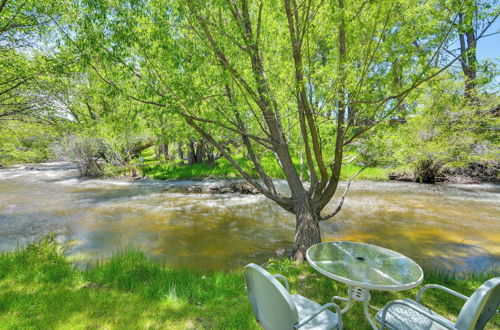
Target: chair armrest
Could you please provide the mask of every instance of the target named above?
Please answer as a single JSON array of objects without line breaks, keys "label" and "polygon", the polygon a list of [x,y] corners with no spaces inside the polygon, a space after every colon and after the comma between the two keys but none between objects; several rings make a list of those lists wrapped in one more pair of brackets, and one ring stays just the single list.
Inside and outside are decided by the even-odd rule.
[{"label": "chair armrest", "polygon": [[421,314],[448,329],[455,330],[456,328],[454,327],[450,328],[448,324],[445,323],[431,314],[405,301],[401,300],[395,300],[391,301],[383,308],[381,318],[380,326],[380,330],[384,329],[385,325],[385,323],[386,315],[390,307],[394,305],[403,305]]},{"label": "chair armrest", "polygon": [[444,291],[448,293],[464,300],[468,300],[469,297],[466,296],[446,287],[436,284],[430,284],[423,286],[419,291],[417,297],[416,302],[420,303],[423,294],[426,290],[431,289],[438,289]]},{"label": "chair armrest", "polygon": [[293,328],[298,329],[303,326],[314,318],[322,312],[332,307],[335,309],[336,313],[338,316],[338,329],[341,330],[342,328],[342,315],[339,306],[334,303],[327,303],[322,306],[305,318],[299,321]]},{"label": "chair armrest", "polygon": [[287,280],[284,276],[280,274],[275,274],[277,275],[273,275],[273,277],[279,280],[282,280],[284,282],[286,290],[289,292],[290,290],[289,284]]}]

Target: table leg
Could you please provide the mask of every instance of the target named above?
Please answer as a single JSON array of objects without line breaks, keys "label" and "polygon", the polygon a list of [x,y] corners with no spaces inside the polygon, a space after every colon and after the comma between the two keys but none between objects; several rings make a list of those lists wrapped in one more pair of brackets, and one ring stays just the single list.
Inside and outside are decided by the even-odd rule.
[{"label": "table leg", "polygon": [[371,316],[369,312],[369,308],[374,308],[372,309],[378,310],[377,308],[371,305],[370,306],[370,301],[371,297],[369,291],[370,290],[364,289],[363,296],[364,296],[363,305],[364,313],[365,317],[368,321],[374,330],[377,330],[378,328]]},{"label": "table leg", "polygon": [[363,303],[364,313],[365,317],[374,330],[378,329],[370,314],[370,308],[378,311],[379,309],[371,305],[370,302],[371,296],[369,290],[367,289],[356,287],[348,287],[348,298],[343,297],[335,296],[331,300],[338,300],[343,301],[348,303],[341,311],[342,314],[344,314],[351,308],[353,300],[358,301]]},{"label": "table leg", "polygon": [[348,291],[348,298],[336,296],[332,297],[332,301],[335,300],[346,301],[347,303],[347,304],[341,311],[342,314],[344,314],[349,310],[352,305],[353,288],[349,286]]}]

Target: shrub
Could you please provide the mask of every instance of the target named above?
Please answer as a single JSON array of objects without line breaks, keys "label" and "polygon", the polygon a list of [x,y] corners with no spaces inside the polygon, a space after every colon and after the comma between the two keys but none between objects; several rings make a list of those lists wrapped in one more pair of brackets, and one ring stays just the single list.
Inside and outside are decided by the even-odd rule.
[{"label": "shrub", "polygon": [[98,177],[104,175],[104,165],[109,164],[115,166],[123,166],[125,163],[120,155],[114,151],[110,144],[100,138],[82,136],[68,135],[54,146],[54,152],[58,158],[72,162],[77,168],[82,176]]}]

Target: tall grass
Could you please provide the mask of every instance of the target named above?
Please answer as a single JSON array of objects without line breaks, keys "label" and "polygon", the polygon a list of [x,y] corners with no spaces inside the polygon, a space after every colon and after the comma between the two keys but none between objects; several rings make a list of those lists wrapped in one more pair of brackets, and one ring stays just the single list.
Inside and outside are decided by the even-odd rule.
[{"label": "tall grass", "polygon": [[223,329],[249,329],[256,328],[250,306],[247,302],[243,278],[239,272],[206,272],[163,267],[148,259],[144,253],[134,250],[126,250],[105,261],[98,262],[84,271],[79,270],[69,263],[64,255],[64,250],[52,239],[46,239],[41,242],[32,244],[22,249],[0,255],[0,328],[10,329],[15,328],[23,329],[28,328],[46,329],[59,328],[77,329],[100,328],[153,328],[186,329],[212,328]]},{"label": "tall grass", "polygon": [[[153,262],[142,252],[135,250],[126,250],[118,253],[110,259],[96,262],[86,270],[78,270],[64,257],[64,250],[51,237],[12,252],[0,254],[0,328],[11,329],[49,329],[58,328],[77,329],[100,328],[121,329],[142,328],[195,329],[258,329],[246,293],[241,269],[230,272],[211,272],[165,267]],[[292,293],[299,293],[322,304],[328,302],[333,295],[345,295],[346,287],[319,274],[306,264],[298,265],[288,259],[272,259],[264,265],[272,273],[282,273],[290,281]],[[425,283],[440,283],[468,295],[492,274],[479,274],[461,279],[442,273],[426,273]],[[425,294],[424,302],[435,310],[453,319],[459,312],[462,302],[438,291]],[[361,304],[355,304],[352,310],[343,316],[345,329],[371,329],[362,314]],[[375,305],[382,306],[392,298],[415,297],[417,289],[398,293],[372,292],[372,300]],[[488,326],[491,330],[500,324],[498,315]]]}]

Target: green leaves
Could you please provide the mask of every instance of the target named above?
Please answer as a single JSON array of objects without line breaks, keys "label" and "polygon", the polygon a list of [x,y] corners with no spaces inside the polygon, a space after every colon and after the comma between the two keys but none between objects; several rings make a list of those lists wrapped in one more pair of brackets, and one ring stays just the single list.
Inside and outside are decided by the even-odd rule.
[{"label": "green leaves", "polygon": [[[290,22],[284,1],[232,1],[222,0],[196,1],[127,0],[84,0],[24,2],[9,0],[0,13],[0,26],[5,26],[17,9],[21,14],[17,18],[24,26],[1,31],[0,35],[9,47],[0,46],[1,68],[6,75],[35,77],[39,87],[23,90],[18,97],[36,94],[49,94],[51,98],[65,104],[65,115],[83,132],[105,135],[117,144],[136,135],[154,135],[182,142],[203,130],[221,145],[245,146],[244,137],[250,138],[248,154],[254,153],[258,161],[275,155],[278,138],[284,137],[285,156],[306,158],[306,140],[318,145],[323,154],[314,158],[317,163],[331,164],[334,160],[335,143],[338,132],[345,132],[342,145],[350,152],[356,152],[355,140],[376,126],[389,122],[383,129],[393,132],[391,120],[415,116],[424,122],[424,107],[439,107],[420,94],[422,90],[439,98],[440,93],[446,93],[451,100],[457,89],[436,91],[424,85],[450,65],[450,48],[457,41],[456,34],[462,27],[456,25],[458,13],[471,14],[481,27],[495,15],[496,3],[442,0],[421,1],[399,0],[370,1],[356,0],[347,2],[306,0],[292,12],[295,37],[290,32]],[[43,46],[30,48],[28,52],[20,50],[18,42],[36,40],[35,35],[43,36]],[[305,118],[302,106],[313,121],[301,128]],[[295,61],[293,49],[298,46],[301,64]],[[341,51],[341,30],[346,51]],[[496,71],[489,65],[489,75],[493,77]],[[192,121],[198,128],[189,128],[187,121]],[[332,174],[330,167],[325,165],[328,175]],[[346,123],[337,125],[340,118]],[[436,114],[429,112],[429,120]],[[303,76],[297,80],[297,71]],[[302,100],[297,94],[306,94]],[[28,26],[25,22],[38,22]]]}]

